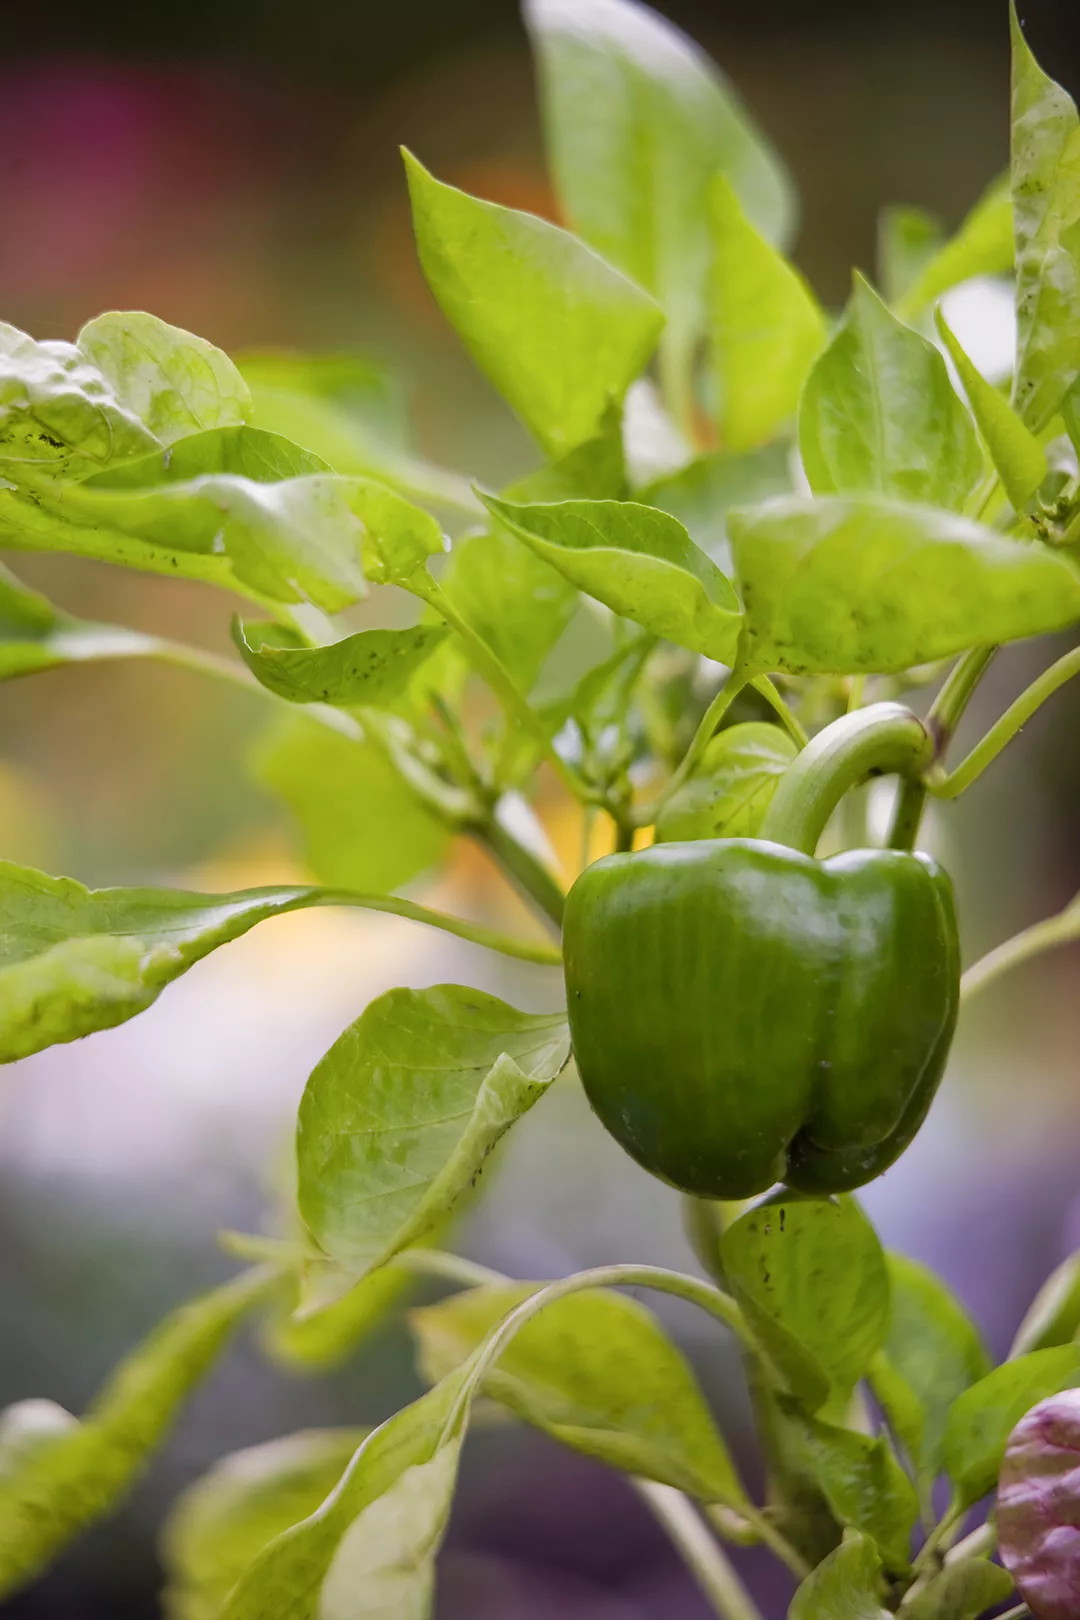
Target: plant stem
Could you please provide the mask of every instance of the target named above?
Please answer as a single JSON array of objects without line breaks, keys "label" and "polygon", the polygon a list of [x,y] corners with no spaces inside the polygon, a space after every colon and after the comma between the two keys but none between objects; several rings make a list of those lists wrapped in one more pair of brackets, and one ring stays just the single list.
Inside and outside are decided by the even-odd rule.
[{"label": "plant stem", "polygon": [[1012,740],[1037,710],[1066,683],[1080,673],[1080,647],[1065,654],[1046,670],[1018,697],[956,769],[937,783],[930,782],[930,790],[937,798],[954,799],[976,780]]},{"label": "plant stem", "polygon": [[561,928],[565,899],[563,891],[551,871],[492,814],[485,820],[468,829],[476,841],[485,847],[517,888],[538,910],[548,923]]},{"label": "plant stem", "polygon": [[451,1252],[418,1247],[402,1250],[388,1264],[401,1266],[408,1270],[458,1283],[467,1288],[505,1284],[511,1281],[506,1275]]},{"label": "plant stem", "polygon": [[992,1522],[988,1519],[956,1544],[946,1555],[945,1562],[951,1564],[968,1559],[980,1559],[988,1557],[994,1550],[996,1543],[996,1532]]},{"label": "plant stem", "polygon": [[560,966],[562,960],[561,953],[551,946],[519,940],[450,914],[424,907],[393,895],[367,895],[347,890],[319,889],[297,890],[298,898],[295,909],[303,908],[307,903],[314,906],[338,906],[362,909],[393,915],[438,929],[466,941],[511,957],[545,966]]},{"label": "plant stem", "polygon": [[929,763],[934,749],[926,726],[908,709],[896,703],[879,703],[843,716],[819,732],[801,752],[782,777],[762,824],[761,837],[812,855],[834,809],[845,793],[873,773],[899,772],[906,776],[919,776]]},{"label": "plant stem", "polygon": [[976,689],[1000,649],[996,646],[979,646],[971,649],[960,657],[944,683],[928,714],[927,725],[933,736],[938,758],[944,754]]},{"label": "plant stem", "polygon": [[762,1620],[761,1614],[727,1556],[708,1529],[694,1505],[682,1492],[670,1486],[636,1478],[634,1487],[663,1526],[716,1613],[723,1620]]},{"label": "plant stem", "polygon": [[806,730],[792,711],[771,679],[765,675],[752,678],[750,685],[768,702],[800,748],[805,747],[809,739]]},{"label": "plant stem", "polygon": [[692,773],[725,714],[735,699],[751,679],[749,672],[736,667],[731,672],[726,683],[713,699],[702,717],[684,757],[669,779],[659,797],[651,804],[639,807],[632,815],[632,823],[636,826],[652,825],[672,795]]},{"label": "plant stem", "polygon": [[751,1506],[743,1507],[741,1511],[764,1545],[768,1547],[800,1582],[810,1573],[810,1566],[801,1556],[782,1533],[774,1526],[765,1514]]},{"label": "plant stem", "polygon": [[1022,1603],[1010,1609],[1000,1616],[1000,1620],[1031,1620],[1032,1611],[1029,1608],[1026,1603]]},{"label": "plant stem", "polygon": [[541,720],[518,688],[501,660],[460,614],[438,584],[425,570],[409,584],[409,589],[432,607],[461,638],[476,670],[487,682],[503,706],[508,720],[518,725],[535,740],[543,756],[569,793],[583,803],[598,803],[596,794],[558,753]]},{"label": "plant stem", "polygon": [[[927,716],[926,725],[934,744],[934,758],[940,761],[944,756],[962,716],[978,685],[998,650],[995,646],[973,648],[959,658],[943,685]],[[928,791],[927,782],[917,779],[907,779],[902,786],[888,840],[889,848],[911,849],[915,846]]]},{"label": "plant stem", "polygon": [[1080,897],[1076,897],[1061,913],[1037,923],[992,950],[967,970],[961,980],[961,996],[968,999],[1002,975],[1043,952],[1080,939]]}]

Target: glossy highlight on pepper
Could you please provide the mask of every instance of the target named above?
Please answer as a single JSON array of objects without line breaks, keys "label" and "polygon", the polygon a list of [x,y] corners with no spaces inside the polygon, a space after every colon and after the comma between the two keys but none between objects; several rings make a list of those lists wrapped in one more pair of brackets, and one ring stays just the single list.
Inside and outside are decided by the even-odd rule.
[{"label": "glossy highlight on pepper", "polygon": [[946,873],[928,856],[892,850],[853,850],[822,861],[765,839],[731,839],[666,844],[606,858],[585,869],[570,892],[565,921],[566,984],[573,1050],[587,1095],[602,1123],[640,1165],[683,1191],[716,1200],[754,1196],[777,1182],[825,1195],[855,1188],[875,1178],[903,1152],[923,1122],[944,1069],[959,1006],[959,948],[952,886]]}]

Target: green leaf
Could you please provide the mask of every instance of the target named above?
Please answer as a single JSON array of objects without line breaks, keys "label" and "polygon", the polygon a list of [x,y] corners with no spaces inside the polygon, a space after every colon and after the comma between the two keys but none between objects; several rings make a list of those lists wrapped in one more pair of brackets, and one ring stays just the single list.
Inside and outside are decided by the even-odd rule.
[{"label": "green leaf", "polygon": [[112,467],[84,481],[84,487],[90,490],[153,490],[163,485],[188,483],[207,475],[233,475],[264,485],[312,474],[332,471],[322,458],[279,434],[249,425],[219,427],[193,433],[168,447]]},{"label": "green leaf", "polygon": [[995,1564],[975,1559],[968,1559],[944,1568],[906,1602],[904,1609],[904,1620],[977,1620],[989,1609],[1007,1600],[1013,1592],[1013,1581],[1004,1569]]},{"label": "green leaf", "polygon": [[1014,255],[1013,204],[1008,174],[1000,177],[987,189],[955,234],[929,260],[898,300],[897,311],[905,321],[914,319],[953,287],[977,276],[1009,273],[1013,269]]},{"label": "green leaf", "polygon": [[299,1212],[326,1253],[358,1269],[373,1268],[429,1231],[473,1183],[492,1149],[514,1122],[536,1102],[568,1060],[568,1037],[564,1014],[529,1016],[482,992],[448,984],[423,991],[395,989],[374,1000],[338,1040],[311,1074],[300,1108],[297,1138]]},{"label": "green leaf", "polygon": [[464,537],[455,544],[442,586],[449,600],[498,657],[523,692],[531,690],[548,655],[574,615],[578,593],[564,577],[500,523],[492,532]]},{"label": "green leaf", "polygon": [[781,1410],[800,1463],[813,1474],[838,1522],[866,1534],[874,1541],[888,1570],[902,1575],[910,1566],[911,1536],[920,1511],[916,1492],[884,1436],[873,1437],[809,1416],[790,1398],[781,1397]]},{"label": "green leaf", "polygon": [[460,1459],[461,1439],[444,1441],[429,1462],[413,1465],[352,1522],[339,1544],[322,1585],[319,1602],[319,1620],[430,1620],[434,1598],[436,1554],[446,1532]]},{"label": "green leaf", "polygon": [[746,451],[771,439],[786,424],[794,420],[804,381],[829,336],[823,311],[801,274],[750,224],[729,181],[721,174],[716,177],[709,198],[714,255],[710,285],[710,335],[713,379],[717,397],[717,424],[723,445],[730,452]]},{"label": "green leaf", "polygon": [[796,755],[797,747],[785,731],[770,723],[748,722],[725,729],[711,740],[694,774],[666,801],[656,824],[656,841],[663,842],[726,837],[756,837],[781,776]]},{"label": "green leaf", "polygon": [[262,1329],[261,1342],[270,1359],[294,1374],[320,1374],[337,1367],[352,1355],[415,1283],[415,1275],[403,1266],[389,1264],[367,1275],[338,1297],[312,1311],[300,1314],[290,1306],[270,1316]]},{"label": "green leaf", "polygon": [[[943,239],[941,224],[935,217],[920,209],[900,206],[887,206],[879,213],[877,252],[880,286],[889,305],[898,305],[940,250]],[[1011,249],[1011,224],[1008,243]]]},{"label": "green leaf", "polygon": [[[483,1385],[484,1392],[566,1445],[624,1471],[666,1483],[700,1499],[738,1506],[745,1499],[725,1446],[688,1364],[650,1312],[634,1301],[607,1290],[576,1293],[553,1303],[516,1333]],[[515,1306],[538,1290],[538,1283],[482,1287],[411,1313],[424,1377],[433,1383],[461,1364]]]},{"label": "green leaf", "polygon": [[738,583],[746,614],[746,650],[755,668],[793,673],[894,673],[953,655],[975,644],[995,644],[1064,629],[1080,620],[1080,576],[1066,558],[1039,543],[1018,544],[979,524],[936,508],[866,496],[780,499],[731,515],[730,526]]},{"label": "green leaf", "polygon": [[970,1507],[994,1487],[1009,1436],[1020,1419],[1033,1407],[1048,1396],[1080,1386],[1080,1346],[1071,1344],[1031,1352],[996,1368],[956,1399],[949,1412],[942,1445],[943,1464],[954,1484],[960,1507]]},{"label": "green leaf", "polygon": [[[469,1373],[464,1368],[380,1425],[361,1445],[332,1496],[310,1516],[275,1538],[251,1563],[230,1594],[218,1620],[345,1620],[426,1620],[432,1562],[442,1536],[467,1412],[461,1410]],[[394,1586],[395,1564],[407,1579],[403,1590]],[[342,1587],[351,1588],[352,1608],[344,1607]]]},{"label": "green leaf", "polygon": [[548,505],[517,505],[484,495],[489,510],[574,585],[655,634],[723,662],[733,664],[741,621],[736,595],[720,570],[691,540],[681,523],[667,514],[633,502],[595,501],[565,501]]},{"label": "green leaf", "polygon": [[310,600],[328,612],[339,612],[366,594],[366,580],[404,584],[424,565],[428,557],[443,550],[443,537],[436,520],[384,486],[362,479],[316,474],[267,483],[227,474],[210,474],[148,488],[118,487],[98,481],[60,488],[53,499],[58,513],[76,523],[104,528],[150,544],[182,551],[227,555],[238,577],[248,586],[276,601]]},{"label": "green leaf", "polygon": [[862,277],[856,274],[851,302],[835,337],[810,372],[799,409],[799,447],[810,487],[817,494],[873,492],[960,509],[983,475],[983,456],[970,416],[954,391],[942,356],[934,344],[899,321]]},{"label": "green leaf", "polygon": [[[255,588],[243,581],[242,556],[236,565],[224,547],[220,510],[205,501],[188,502],[183,511],[152,506],[162,486],[194,485],[207,474],[235,475],[234,480],[270,484],[327,470],[318,458],[276,435],[244,426],[214,429],[192,435],[171,447],[133,458],[79,484],[42,485],[29,492],[0,486],[0,543],[24,550],[63,551],[149,572],[196,579],[241,592]],[[149,511],[155,540],[141,533],[138,519]]]},{"label": "green leaf", "polygon": [[247,1273],[175,1311],[117,1368],[82,1422],[32,1446],[20,1463],[0,1477],[0,1598],[12,1594],[40,1571],[74,1536],[112,1510],[163,1438],[180,1406],[211,1366],[242,1319],[264,1296],[276,1279],[261,1271]]},{"label": "green leaf", "polygon": [[990,1372],[990,1361],[978,1329],[959,1302],[931,1270],[904,1256],[889,1252],[887,1259],[891,1288],[891,1311],[886,1341],[870,1372],[871,1385],[893,1428],[917,1468],[921,1480],[930,1484],[940,1471],[943,1439],[948,1412],[958,1396]]},{"label": "green leaf", "polygon": [[551,961],[549,950],[515,942],[463,921],[392,897],[343,890],[290,886],[207,895],[180,890],[143,888],[89,890],[70,878],[55,878],[26,867],[0,861],[0,1062],[9,1062],[46,1047],[120,1024],[150,1006],[165,986],[214,949],[241,936],[260,921],[294,910],[330,904],[387,912],[440,927],[474,942],[525,954],[527,959]]},{"label": "green leaf", "polygon": [[112,311],[87,323],[78,334],[77,346],[106,378],[121,403],[164,445],[203,430],[244,423],[251,415],[251,398],[246,384],[233,362],[211,343],[146,313]]},{"label": "green leaf", "polygon": [[322,883],[381,894],[400,887],[444,859],[450,833],[374,740],[356,742],[298,713],[274,725],[258,745],[252,760],[256,780],[283,800],[299,826],[306,861]]},{"label": "green leaf", "polygon": [[79,1420],[55,1402],[46,1399],[28,1398],[0,1410],[0,1491],[10,1481],[17,1479],[38,1455],[79,1428]]},{"label": "green leaf", "polygon": [[562,207],[571,225],[604,256],[657,297],[669,320],[661,342],[678,391],[686,397],[693,348],[703,329],[710,258],[708,192],[718,171],[726,174],[754,226],[770,241],[781,242],[790,234],[794,210],[792,187],[783,166],[725,79],[693,42],[656,12],[625,0],[526,0],[525,17],[537,56],[548,159]]},{"label": "green leaf", "polygon": [[434,295],[473,358],[550,455],[565,452],[597,434],[610,404],[621,401],[630,383],[641,373],[653,350],[664,319],[651,298],[574,236],[535,216],[483,201],[436,180],[409,153],[405,157],[420,262]]},{"label": "green leaf", "polygon": [[721,1256],[725,1277],[761,1342],[787,1377],[792,1393],[812,1409],[822,1404],[825,1394],[812,1378],[801,1376],[787,1346],[793,1343],[825,1377],[834,1392],[845,1396],[865,1373],[886,1335],[889,1309],[889,1279],[877,1234],[855,1201],[847,1196],[822,1201],[778,1194],[738,1218],[721,1237]]},{"label": "green leaf", "polygon": [[234,616],[232,637],[249,669],[263,685],[283,698],[300,703],[324,702],[340,706],[391,707],[405,696],[412,678],[448,633],[442,626],[421,626],[399,630],[380,629],[360,632],[329,645],[314,647],[276,644],[281,628],[273,624],[246,624]]},{"label": "green leaf", "polygon": [[112,659],[153,654],[160,645],[153,637],[120,627],[78,620],[57,609],[44,597],[26,587],[0,565],[0,681],[46,670],[98,659]]},{"label": "green leaf", "polygon": [[313,1513],[331,1492],[367,1433],[359,1429],[310,1429],[227,1455],[175,1500],[162,1533],[161,1551],[167,1579],[162,1603],[170,1620],[217,1620],[231,1591],[252,1561],[280,1534]]},{"label": "green leaf", "polygon": [[1046,477],[1049,469],[1046,454],[1042,446],[998,389],[984,379],[965,353],[949,327],[940,306],[936,312],[937,327],[958,372],[974,416],[1009,499],[1015,510],[1020,513]]},{"label": "green leaf", "polygon": [[138,415],[121,401],[104,375],[76,345],[60,341],[38,342],[10,325],[0,322],[0,477],[19,485],[29,482],[39,486],[43,479],[77,479],[131,457],[140,456],[158,447],[155,437]]},{"label": "green leaf", "polygon": [[707,454],[694,459],[676,472],[657,479],[638,492],[640,502],[668,513],[684,525],[694,542],[706,552],[725,575],[731,572],[731,559],[727,528],[727,515],[733,507],[756,504],[772,496],[790,493],[793,489],[789,446],[778,443],[741,455]]},{"label": "green leaf", "polygon": [[231,895],[202,895],[165,889],[87,889],[72,879],[55,877],[7,862],[0,862],[0,1062],[9,1062],[59,1042],[65,1042],[120,1023],[149,1007],[166,985],[215,948],[234,939],[265,918],[311,903],[312,891],[296,887],[245,891]]},{"label": "green leaf", "polygon": [[1018,338],[1012,402],[1024,422],[1037,434],[1046,426],[1080,373],[1080,118],[1071,96],[1042,71],[1024,40],[1014,3],[1011,12],[1012,50],[1012,153],[1011,176],[1015,231]]},{"label": "green leaf", "polygon": [[853,1531],[848,1531],[841,1546],[833,1552],[802,1582],[788,1610],[788,1620],[890,1620],[880,1600],[882,1585],[880,1558],[872,1540]]},{"label": "green leaf", "polygon": [[504,498],[521,503],[549,502],[577,498],[618,500],[626,497],[628,489],[621,408],[610,406],[602,421],[599,433],[518,480],[502,492]]},{"label": "green leaf", "polygon": [[1050,1276],[1036,1295],[1017,1332],[1010,1350],[1010,1359],[1038,1350],[1066,1344],[1075,1338],[1080,1328],[1080,1250],[1061,1263]]}]

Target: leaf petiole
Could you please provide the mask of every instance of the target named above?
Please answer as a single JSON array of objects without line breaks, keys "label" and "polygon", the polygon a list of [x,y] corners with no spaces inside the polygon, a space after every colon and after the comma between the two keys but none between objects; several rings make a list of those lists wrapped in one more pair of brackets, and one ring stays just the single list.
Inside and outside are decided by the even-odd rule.
[{"label": "leaf petiole", "polygon": [[936,797],[948,800],[959,796],[985,771],[1040,707],[1066,683],[1080,673],[1080,647],[1064,655],[1038,677],[1014,702],[955,770],[935,781],[932,777],[927,781],[928,790]]},{"label": "leaf petiole", "polygon": [[693,1502],[682,1492],[671,1486],[637,1478],[633,1483],[638,1493],[664,1528],[716,1613],[723,1620],[762,1620],[761,1614],[724,1551],[710,1532]]},{"label": "leaf petiole", "polygon": [[407,588],[436,611],[461,639],[477,672],[484,678],[500,701],[510,721],[519,725],[536,740],[543,755],[562,784],[573,797],[586,804],[599,802],[597,794],[558,753],[541,720],[513,680],[503,663],[454,606],[436,581],[424,569],[410,579]]},{"label": "leaf petiole", "polygon": [[1080,939],[1080,895],[1058,914],[1033,925],[989,952],[966,971],[961,980],[961,995],[966,998],[977,993],[1005,973],[1044,952]]}]

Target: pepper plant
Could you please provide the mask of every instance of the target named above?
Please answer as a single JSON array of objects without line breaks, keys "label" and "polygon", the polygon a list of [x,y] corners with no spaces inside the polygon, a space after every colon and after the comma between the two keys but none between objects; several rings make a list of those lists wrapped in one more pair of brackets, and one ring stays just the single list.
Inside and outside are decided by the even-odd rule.
[{"label": "pepper plant", "polygon": [[[1033,712],[1080,668],[1080,648],[1052,662],[959,763],[949,750],[960,719],[1000,645],[1080,626],[1080,121],[1071,98],[1036,65],[1013,15],[1012,163],[950,239],[911,211],[886,216],[877,285],[857,274],[846,310],[827,312],[787,257],[795,206],[784,167],[721,75],[682,34],[632,0],[526,0],[562,226],[464,194],[405,154],[419,258],[433,294],[467,350],[536,440],[538,469],[508,489],[489,490],[377,440],[356,409],[357,370],[344,361],[256,357],[243,363],[147,314],[102,314],[67,343],[0,328],[0,542],[14,552],[63,552],[221,588],[240,600],[233,659],[64,612],[5,572],[0,581],[0,676],[103,659],[162,659],[244,686],[268,711],[258,770],[298,819],[319,883],[209,895],[151,888],[101,890],[6,862],[0,869],[0,1057],[9,1062],[135,1017],[195,961],[277,913],[326,904],[394,913],[536,965],[538,1015],[461,984],[392,990],[362,1009],[307,1080],[296,1133],[296,1207],[262,1232],[227,1239],[248,1269],[165,1320],[77,1420],[44,1398],[20,1401],[0,1418],[0,1596],[17,1591],[121,1497],[242,1318],[261,1318],[268,1353],[314,1367],[349,1354],[419,1272],[452,1286],[411,1318],[427,1393],[375,1429],[303,1433],[224,1461],[179,1501],[163,1534],[168,1613],[178,1620],[423,1620],[471,1415],[480,1396],[629,1476],[670,1532],[718,1616],[758,1616],[724,1543],[763,1543],[792,1573],[791,1620],[971,1620],[1011,1601],[1013,1614],[1075,1614],[1077,1563],[1036,1510],[1041,1489],[1062,1521],[1080,1509],[1067,1449],[1080,1381],[1080,1259],[1068,1262],[1037,1298],[1007,1361],[994,1368],[967,1314],[932,1272],[883,1248],[852,1193],[892,1163],[919,1129],[941,1078],[962,997],[1030,954],[1080,934],[1076,905],[961,973],[950,879],[918,846],[925,807],[971,788]],[[699,1272],[617,1264],[546,1282],[498,1276],[451,1252],[455,1216],[492,1151],[573,1061],[600,1120],[639,1163],[682,1193]],[[628,1288],[675,1295],[697,1306],[741,1347],[766,1479],[764,1502],[747,1489],[680,1351]],[[511,938],[398,895],[458,839],[478,842],[536,911],[537,929]],[[942,315],[942,295],[981,274],[1014,280],[1018,346],[1007,388],[981,375]],[[558,798],[579,811],[588,860],[569,894],[546,854],[538,810]],[[870,848],[856,787],[874,775],[897,778],[886,847]],[[411,625],[357,630],[348,611],[384,586],[413,599]],[[1007,1449],[1002,1546],[1014,1578],[995,1559],[993,1495]]]}]

